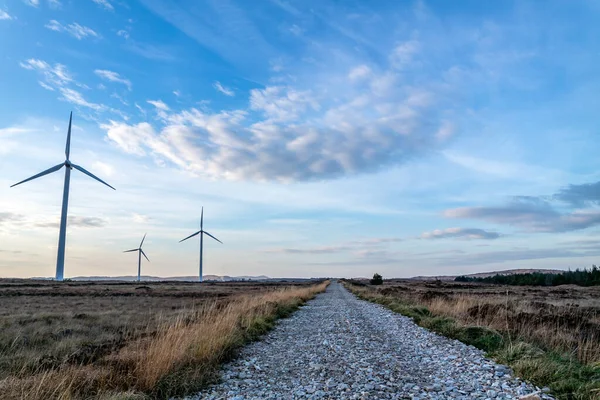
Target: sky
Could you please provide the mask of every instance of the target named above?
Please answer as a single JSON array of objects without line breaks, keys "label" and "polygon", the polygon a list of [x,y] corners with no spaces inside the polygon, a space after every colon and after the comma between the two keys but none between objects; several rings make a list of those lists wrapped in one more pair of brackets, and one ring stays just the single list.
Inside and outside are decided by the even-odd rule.
[{"label": "sky", "polygon": [[0,0],[0,277],[54,277],[64,170],[9,189],[13,184],[63,161],[69,113],[74,112],[70,159],[116,187],[116,192],[74,170],[71,179],[65,276],[134,275],[137,271],[137,255],[121,251],[136,247],[147,232],[144,249],[151,262],[143,263],[143,276],[191,276],[198,273],[198,240],[178,241],[197,230],[203,206],[205,229],[224,243],[205,239],[203,273],[219,275],[267,275],[273,277],[340,277],[450,275],[518,268],[584,268],[598,262],[600,254],[600,130],[597,118],[600,107],[600,3],[593,0],[446,1],[200,0]]}]

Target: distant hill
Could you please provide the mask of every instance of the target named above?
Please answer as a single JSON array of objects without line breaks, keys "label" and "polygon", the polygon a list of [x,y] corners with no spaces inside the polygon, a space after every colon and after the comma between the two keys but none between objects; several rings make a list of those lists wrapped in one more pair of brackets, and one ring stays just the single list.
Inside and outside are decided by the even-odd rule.
[{"label": "distant hill", "polygon": [[[248,280],[255,281],[270,280],[271,278],[265,275],[255,276],[233,276],[204,275],[204,281],[218,281],[223,282]],[[135,281],[138,277],[136,276],[78,276],[69,278],[68,279],[75,281]],[[187,276],[167,277],[145,276],[141,276],[141,281],[198,281],[198,276]],[[33,278],[36,279],[52,279],[50,278]]]},{"label": "distant hill", "polygon": [[420,280],[438,280],[447,281],[454,280],[458,276],[463,276],[475,278],[483,278],[498,275],[510,275],[532,273],[559,274],[566,270],[550,269],[511,269],[507,270],[487,272],[462,275],[453,275],[431,276],[418,276],[409,279]]}]

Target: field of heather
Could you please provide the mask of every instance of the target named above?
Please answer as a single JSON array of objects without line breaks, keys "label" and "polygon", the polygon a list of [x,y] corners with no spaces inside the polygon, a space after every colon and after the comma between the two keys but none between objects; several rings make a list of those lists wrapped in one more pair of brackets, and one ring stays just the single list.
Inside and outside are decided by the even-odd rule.
[{"label": "field of heather", "polygon": [[443,281],[387,280],[383,285],[371,285],[366,281],[348,281],[347,286],[356,294],[365,299],[382,304],[395,311],[411,317],[419,324],[424,327],[483,349],[501,362],[511,365],[518,375],[531,379],[541,386],[550,386],[560,398],[573,399],[600,399],[600,287],[584,287],[569,285],[549,287],[511,286]]},{"label": "field of heather", "polygon": [[96,282],[53,282],[18,280],[1,280],[0,285],[0,389],[3,399],[160,398],[192,392],[211,380],[220,363],[232,355],[236,348],[266,332],[277,318],[287,315],[324,286],[318,282],[292,283],[257,283],[247,282],[213,283],[156,282],[150,283]]}]

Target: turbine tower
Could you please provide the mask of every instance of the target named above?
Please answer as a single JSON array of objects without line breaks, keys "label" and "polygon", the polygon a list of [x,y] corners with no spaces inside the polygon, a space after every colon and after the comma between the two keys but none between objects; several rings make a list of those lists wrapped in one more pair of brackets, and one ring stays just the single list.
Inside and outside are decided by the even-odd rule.
[{"label": "turbine tower", "polygon": [[200,230],[193,234],[181,240],[180,239],[180,243],[197,235],[200,235],[200,249],[199,272],[199,281],[202,282],[203,280],[203,235],[207,235],[222,244],[222,242],[218,239],[209,233],[203,230],[203,206],[202,208],[201,215]]},{"label": "turbine tower", "polygon": [[138,253],[138,267],[137,282],[140,282],[141,278],[141,257],[142,255],[146,258],[148,262],[150,262],[148,258],[144,252],[142,248],[142,246],[146,236],[146,234],[145,234],[139,246],[139,248],[125,251],[123,252],[133,252],[137,251]]},{"label": "turbine tower", "polygon": [[65,168],[65,174],[61,215],[56,269],[56,281],[62,281],[64,277],[64,265],[66,238],[67,216],[70,178],[71,170],[74,168],[116,191],[116,189],[80,166],[72,163],[69,158],[70,154],[70,146],[72,119],[72,111],[70,117],[65,152],[66,160],[62,163],[50,168],[31,177],[15,184],[10,187],[13,187],[29,181],[60,170],[64,166]]}]

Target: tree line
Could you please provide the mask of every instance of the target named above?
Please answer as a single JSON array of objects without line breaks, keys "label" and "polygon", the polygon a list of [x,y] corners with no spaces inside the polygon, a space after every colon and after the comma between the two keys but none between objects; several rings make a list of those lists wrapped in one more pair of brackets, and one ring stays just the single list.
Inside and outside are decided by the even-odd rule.
[{"label": "tree line", "polygon": [[454,279],[458,282],[474,282],[500,284],[508,285],[529,286],[555,286],[568,284],[572,284],[582,286],[596,286],[600,285],[600,269],[594,264],[591,269],[577,269],[574,271],[567,271],[557,274],[536,272],[530,273],[505,275],[497,274],[493,276],[485,277],[477,277],[459,276]]}]

